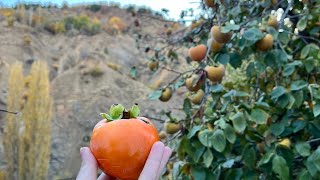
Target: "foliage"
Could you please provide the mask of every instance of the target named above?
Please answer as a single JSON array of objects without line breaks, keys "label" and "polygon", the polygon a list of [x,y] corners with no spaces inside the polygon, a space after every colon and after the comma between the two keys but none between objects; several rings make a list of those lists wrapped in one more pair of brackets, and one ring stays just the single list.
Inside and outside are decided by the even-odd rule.
[{"label": "foliage", "polygon": [[[169,111],[165,113],[168,117],[168,121],[177,121],[184,126],[179,132],[169,138],[168,142],[176,153],[172,158],[173,168],[168,168],[166,176],[175,179],[320,179],[320,173],[319,161],[320,153],[320,87],[318,83],[320,76],[319,68],[320,58],[319,23],[320,3],[314,0],[304,1],[293,0],[289,1],[228,1],[212,0],[212,2],[204,1],[208,6],[201,4],[199,14],[192,10],[187,10],[181,14],[181,22],[185,22],[189,18],[193,18],[194,22],[186,31],[184,37],[177,37],[174,33],[166,40],[173,43],[165,47],[158,46],[150,48],[159,63],[170,63],[166,55],[169,49],[184,47],[190,48],[200,44],[207,44],[208,49],[207,56],[191,70],[180,73],[176,79],[166,86],[176,90],[185,86],[184,80],[193,74],[206,79],[201,88],[206,93],[200,105],[192,104],[187,97],[181,107],[186,116],[182,117],[173,117]],[[207,77],[208,72],[204,70],[207,65],[214,66],[221,64],[226,65],[227,73],[222,82],[211,82]],[[222,48],[215,52],[211,52],[212,41],[208,41],[209,37],[222,44]],[[276,27],[267,25],[269,14],[277,15],[277,22]],[[157,89],[150,97],[153,99],[161,97],[161,89]],[[187,63],[193,64],[188,56]],[[279,8],[283,9],[282,13],[277,13]],[[221,26],[212,30],[212,26]]]},{"label": "foliage", "polygon": [[102,6],[98,4],[93,4],[89,6],[88,5],[88,9],[93,12],[97,12],[100,11]]},{"label": "foliage", "polygon": [[29,76],[25,77],[23,76],[21,63],[13,64],[10,70],[8,90],[8,108],[17,111],[17,115],[8,114],[5,129],[5,150],[7,161],[7,171],[8,179],[46,179],[49,165],[50,153],[51,130],[52,100],[50,92],[49,74],[47,64],[43,61],[36,61],[32,66]]}]

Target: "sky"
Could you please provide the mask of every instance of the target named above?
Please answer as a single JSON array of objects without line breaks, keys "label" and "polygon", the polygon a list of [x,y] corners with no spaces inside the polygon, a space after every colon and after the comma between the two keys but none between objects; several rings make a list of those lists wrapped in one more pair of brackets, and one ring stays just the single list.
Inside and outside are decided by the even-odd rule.
[{"label": "sky", "polygon": [[[169,10],[169,18],[172,18],[178,21],[181,11],[190,8],[196,8],[199,6],[199,2],[201,2],[201,0],[103,0],[105,1],[99,0],[69,0],[67,1],[69,5],[83,3],[112,2],[116,2],[121,4],[122,6],[130,4],[134,4],[138,6],[145,6],[149,7],[154,10],[159,11],[163,8],[165,8]],[[60,5],[66,0],[0,0],[0,5],[3,6],[14,6],[17,2],[34,3],[47,4],[45,3],[51,2],[51,3]]]}]

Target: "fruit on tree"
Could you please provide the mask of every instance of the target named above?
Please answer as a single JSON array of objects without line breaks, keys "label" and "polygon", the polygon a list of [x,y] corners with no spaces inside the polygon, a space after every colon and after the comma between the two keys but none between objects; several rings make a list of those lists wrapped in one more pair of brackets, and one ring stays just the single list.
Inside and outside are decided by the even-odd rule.
[{"label": "fruit on tree", "polygon": [[181,131],[181,125],[177,123],[166,122],[164,125],[166,133],[170,134],[174,134],[178,132],[180,129]]},{"label": "fruit on tree", "polygon": [[198,62],[202,60],[206,57],[207,47],[203,44],[201,44],[194,47],[191,47],[188,52],[190,58],[194,61],[198,61]]},{"label": "fruit on tree", "polygon": [[205,93],[202,89],[199,89],[195,95],[191,98],[191,102],[198,105],[201,103]]},{"label": "fruit on tree", "polygon": [[167,136],[166,132],[164,131],[160,131],[158,135],[159,135],[159,137],[161,140],[166,138]]},{"label": "fruit on tree", "polygon": [[266,51],[272,48],[273,44],[273,38],[271,34],[267,34],[267,35],[256,43],[257,50],[258,49],[262,51]]},{"label": "fruit on tree", "polygon": [[209,7],[214,8],[215,6],[215,2],[214,1],[216,0],[204,0],[204,4]]},{"label": "fruit on tree", "polygon": [[276,16],[272,15],[270,15],[268,21],[267,22],[268,26],[270,26],[276,28],[278,27],[278,22]]},{"label": "fruit on tree", "polygon": [[[190,77],[186,79],[185,83],[188,90],[193,92],[198,91],[201,87],[203,83],[203,81],[200,77],[200,79],[197,78],[199,78],[197,74],[196,76],[195,74]],[[195,82],[196,81],[198,82]]]},{"label": "fruit on tree", "polygon": [[139,176],[144,166],[152,147],[155,142],[159,141],[158,133],[155,127],[150,120],[144,117],[138,117],[140,110],[135,104],[129,111],[126,111],[122,105],[113,105],[110,109],[110,114],[101,113],[100,115],[105,119],[96,124],[93,130],[90,145],[90,149],[98,163],[100,169],[105,173],[111,176],[121,179],[138,179]]},{"label": "fruit on tree", "polygon": [[215,53],[220,52],[224,45],[225,44],[219,43],[214,39],[212,38],[209,38],[207,43],[209,47],[210,43],[211,43],[211,51]]},{"label": "fruit on tree", "polygon": [[156,70],[158,68],[159,64],[159,62],[154,60],[153,60],[149,62],[148,65],[149,69],[152,71]]},{"label": "fruit on tree", "polygon": [[209,66],[205,67],[205,71],[207,72],[207,78],[213,82],[220,82],[224,76],[225,74],[225,69],[224,65],[221,65],[217,66]]},{"label": "fruit on tree", "polygon": [[165,102],[169,101],[172,96],[172,89],[169,87],[165,88],[162,92],[162,94],[159,99],[164,102]]},{"label": "fruit on tree", "polygon": [[290,148],[291,144],[291,142],[289,138],[285,138],[279,142],[278,145],[284,146],[285,147]]},{"label": "fruit on tree", "polygon": [[226,33],[222,33],[221,31],[221,27],[216,25],[211,28],[212,37],[219,43],[228,43],[226,42],[230,41],[231,37],[232,37],[232,33],[230,32]]}]

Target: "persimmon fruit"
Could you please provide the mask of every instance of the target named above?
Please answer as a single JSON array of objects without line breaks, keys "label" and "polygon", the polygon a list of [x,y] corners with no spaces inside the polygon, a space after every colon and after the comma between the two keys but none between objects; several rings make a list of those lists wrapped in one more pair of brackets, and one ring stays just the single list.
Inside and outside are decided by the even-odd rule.
[{"label": "persimmon fruit", "polygon": [[[127,111],[120,105],[113,105],[110,110],[110,115],[101,113],[101,116],[105,119],[96,124],[93,130],[90,145],[90,149],[96,159],[101,170],[108,175],[121,179],[128,180],[138,179],[140,174],[142,171],[151,149],[154,143],[159,141],[158,133],[155,127],[150,120],[144,117],[137,117],[140,111],[133,107],[131,110]],[[122,108],[124,112],[121,112]]]},{"label": "persimmon fruit", "polygon": [[212,37],[219,43],[228,43],[226,42],[230,41],[231,37],[232,37],[232,33],[231,32],[225,33],[221,32],[221,27],[216,25],[211,28]]},{"label": "persimmon fruit", "polygon": [[198,62],[204,59],[206,55],[207,49],[207,47],[203,44],[199,44],[201,45],[198,45],[194,47],[192,47],[190,48],[188,53],[190,57],[193,61],[197,61]]},{"label": "persimmon fruit", "polygon": [[278,27],[278,22],[276,16],[272,15],[271,14],[267,22],[268,26],[270,26],[276,28]]},{"label": "persimmon fruit", "polygon": [[199,89],[196,94],[193,94],[195,95],[191,98],[191,102],[198,105],[200,104],[205,94],[205,92],[201,89]]},{"label": "persimmon fruit", "polygon": [[166,133],[171,134],[173,134],[177,133],[180,129],[181,131],[181,125],[177,123],[166,122],[164,126],[166,131]]},{"label": "persimmon fruit", "polygon": [[256,43],[257,50],[258,48],[261,51],[266,51],[272,48],[273,44],[273,38],[271,34],[267,34],[267,35]]},{"label": "persimmon fruit", "polygon": [[205,69],[205,70],[207,73],[207,78],[213,82],[220,82],[224,76],[225,74],[225,69],[224,65],[221,65],[217,66],[207,66]]},{"label": "persimmon fruit", "polygon": [[165,102],[169,101],[171,99],[172,95],[172,91],[170,87],[168,87],[164,89],[162,93],[162,94],[159,99],[161,100],[159,101]]},{"label": "persimmon fruit", "polygon": [[[193,92],[198,91],[201,87],[203,83],[203,80],[201,78],[197,80],[197,75],[192,75],[192,76],[186,79],[185,83],[188,90]],[[196,81],[198,82],[193,82]]]}]

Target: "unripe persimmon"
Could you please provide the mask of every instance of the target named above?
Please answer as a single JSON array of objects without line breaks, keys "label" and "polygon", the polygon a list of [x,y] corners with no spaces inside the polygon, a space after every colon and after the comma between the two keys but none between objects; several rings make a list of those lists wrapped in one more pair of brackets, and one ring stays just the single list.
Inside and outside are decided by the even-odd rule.
[{"label": "unripe persimmon", "polygon": [[272,15],[270,15],[270,16],[267,23],[269,27],[270,26],[276,28],[278,27],[278,22],[276,16]]},{"label": "unripe persimmon", "polygon": [[230,41],[231,37],[232,37],[232,33],[230,32],[226,33],[222,33],[221,31],[221,27],[219,26],[213,26],[211,29],[212,37],[219,43],[228,43],[226,42]]},{"label": "unripe persimmon", "polygon": [[278,145],[279,145],[289,148],[291,147],[291,142],[289,138],[284,138],[283,140],[278,143]]},{"label": "unripe persimmon", "polygon": [[224,65],[220,65],[216,67],[214,66],[207,66],[205,69],[205,70],[207,73],[207,78],[213,82],[220,82],[224,76],[225,74],[225,69]]},{"label": "unripe persimmon", "polygon": [[161,140],[166,138],[167,136],[166,132],[164,131],[160,131],[158,135],[159,135],[159,137]]},{"label": "unripe persimmon", "polygon": [[181,125],[177,123],[172,123],[168,122],[164,124],[166,132],[166,133],[170,134],[174,134],[180,130],[181,130]]},{"label": "unripe persimmon", "polygon": [[208,40],[207,45],[209,46],[211,42],[211,51],[215,53],[220,52],[224,45],[225,44],[219,43],[215,40],[216,39],[211,38],[209,39]]},{"label": "unripe persimmon", "polygon": [[191,47],[188,52],[188,53],[190,57],[193,61],[198,61],[198,62],[204,59],[206,55],[207,49],[207,47],[203,44],[193,47]]},{"label": "unripe persimmon", "polygon": [[165,89],[164,89],[160,98],[159,99],[164,102],[165,102],[169,101],[172,96],[172,91],[170,87],[169,87]]},{"label": "unripe persimmon", "polygon": [[205,93],[202,89],[199,89],[195,95],[191,98],[191,102],[198,105],[201,103]]},{"label": "unripe persimmon", "polygon": [[203,83],[203,80],[199,79],[201,80],[198,80],[198,82],[193,82],[197,80],[197,75],[192,75],[191,77],[186,79],[185,83],[188,90],[193,92],[198,91],[201,87]]},{"label": "unripe persimmon", "polygon": [[258,49],[262,51],[266,51],[272,48],[273,44],[273,38],[271,34],[267,34],[267,35],[256,43],[257,50]]}]

